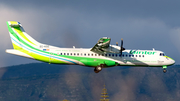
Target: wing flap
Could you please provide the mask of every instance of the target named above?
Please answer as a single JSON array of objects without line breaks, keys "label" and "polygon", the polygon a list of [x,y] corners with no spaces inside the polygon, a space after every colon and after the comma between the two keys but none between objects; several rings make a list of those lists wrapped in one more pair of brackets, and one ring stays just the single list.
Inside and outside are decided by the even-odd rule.
[{"label": "wing flap", "polygon": [[29,58],[34,59],[34,58],[29,55],[26,54],[18,50],[11,49],[7,49],[6,52],[7,53],[20,56]]}]

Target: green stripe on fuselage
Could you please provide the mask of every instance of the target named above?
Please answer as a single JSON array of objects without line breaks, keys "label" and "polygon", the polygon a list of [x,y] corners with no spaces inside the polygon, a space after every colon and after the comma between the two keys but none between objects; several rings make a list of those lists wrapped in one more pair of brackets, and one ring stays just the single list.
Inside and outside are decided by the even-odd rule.
[{"label": "green stripe on fuselage", "polygon": [[37,45],[35,44],[28,39],[23,33],[20,28],[16,27],[18,28],[14,28],[17,33],[27,41],[31,43],[32,44]]},{"label": "green stripe on fuselage", "polygon": [[[68,64],[66,62],[58,60],[59,59],[52,59],[52,61],[50,57],[48,57],[41,55],[31,52],[28,51],[23,49],[24,50],[18,50],[20,51],[26,54],[27,54],[35,59],[41,61],[50,63],[49,62],[51,63],[51,60],[54,64],[55,63]],[[16,45],[14,45],[17,47],[20,47]],[[37,59],[37,57],[38,57],[38,58]]]},{"label": "green stripe on fuselage", "polygon": [[[81,62],[85,65],[91,66],[95,66],[99,65],[100,62],[108,61],[111,62],[115,62],[110,60],[104,59],[93,58],[83,57],[72,56],[62,55],[60,56],[55,53],[52,54],[55,56],[57,56],[66,58],[76,60]],[[20,37],[18,37],[14,31],[13,31],[9,25],[8,24],[8,28],[10,32],[16,39],[20,40],[22,44],[23,44],[29,48],[33,49],[39,52],[45,53],[46,54],[50,54],[50,52],[40,50],[40,49],[35,48],[32,46],[23,41]],[[44,59],[43,57],[41,58],[40,56],[42,55],[33,55],[35,56],[31,56],[34,58],[41,61],[48,62],[48,59]],[[89,62],[86,62],[82,60],[93,61],[97,61],[97,62],[93,64],[89,64]],[[24,51],[21,52],[23,52],[29,55],[29,53]],[[52,61],[52,63],[57,63],[59,62]],[[37,53],[32,53],[35,54]],[[60,63],[62,63],[61,61]]]},{"label": "green stripe on fuselage", "polygon": [[[35,44],[28,39],[21,30],[20,27],[13,27],[16,32],[27,41],[31,43],[32,44],[37,45]],[[12,35],[13,33],[14,32],[15,33],[12,29],[7,21],[8,30],[10,27],[11,31],[9,30],[11,33]],[[11,24],[15,23],[16,24],[14,21],[10,21]]]}]

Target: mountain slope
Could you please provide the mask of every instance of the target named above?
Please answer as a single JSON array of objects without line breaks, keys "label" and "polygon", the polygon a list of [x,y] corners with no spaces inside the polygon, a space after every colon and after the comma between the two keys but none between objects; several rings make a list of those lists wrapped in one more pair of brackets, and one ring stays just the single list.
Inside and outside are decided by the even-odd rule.
[{"label": "mountain slope", "polygon": [[27,64],[0,68],[0,77],[1,75],[0,84],[0,100],[3,101],[56,101],[60,100],[67,99],[71,101],[99,101],[103,86],[105,82],[107,88],[110,101],[117,101],[121,100],[130,101],[140,101],[144,100],[149,101],[180,101],[180,72],[179,65],[169,67],[167,73],[163,73],[162,68],[158,68],[128,67],[120,67],[120,66],[112,68],[108,68],[104,69],[99,73],[97,74],[93,72],[93,68],[91,68],[75,65],[57,65],[42,63],[33,63],[31,64]]}]

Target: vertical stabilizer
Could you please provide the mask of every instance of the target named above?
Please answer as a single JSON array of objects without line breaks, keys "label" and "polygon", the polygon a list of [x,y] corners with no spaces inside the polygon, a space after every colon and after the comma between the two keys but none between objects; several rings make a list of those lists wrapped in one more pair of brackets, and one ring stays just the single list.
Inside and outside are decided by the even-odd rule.
[{"label": "vertical stabilizer", "polygon": [[25,32],[22,26],[19,22],[13,21],[7,21],[7,23],[6,21],[9,32],[12,43],[14,49],[18,50],[22,49],[26,46],[30,47],[29,46],[37,47],[40,43],[35,40]]}]

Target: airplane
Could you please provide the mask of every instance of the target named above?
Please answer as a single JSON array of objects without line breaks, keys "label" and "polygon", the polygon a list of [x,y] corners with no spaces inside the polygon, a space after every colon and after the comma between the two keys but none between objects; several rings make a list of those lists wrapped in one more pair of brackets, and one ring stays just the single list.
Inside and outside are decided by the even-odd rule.
[{"label": "airplane", "polygon": [[12,43],[14,49],[7,49],[6,51],[7,53],[16,55],[28,58],[33,59],[51,64],[51,63],[56,64],[64,64],[77,65],[81,65],[85,66],[92,67],[94,68],[94,72],[97,73],[99,72],[104,68],[112,67],[117,66],[128,66],[149,67],[161,67],[163,68],[163,72],[166,73],[167,72],[166,67],[175,64],[175,60],[167,56],[166,56],[164,52],[153,49],[154,50],[143,50],[129,49],[125,49],[123,46],[123,39],[121,39],[121,44],[119,47],[117,42],[115,46],[110,44],[111,38],[107,37],[103,37],[98,40],[94,47],[90,48],[75,48],[75,46],[72,47],[74,48],[61,48],[41,43],[37,41],[27,34],[23,28],[20,22],[12,21],[6,21],[7,25],[10,36]]}]

